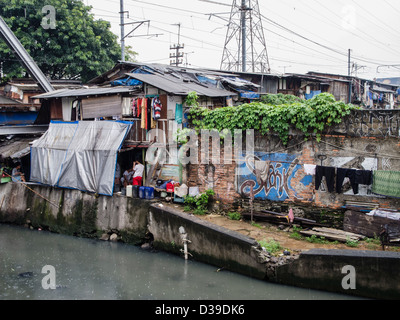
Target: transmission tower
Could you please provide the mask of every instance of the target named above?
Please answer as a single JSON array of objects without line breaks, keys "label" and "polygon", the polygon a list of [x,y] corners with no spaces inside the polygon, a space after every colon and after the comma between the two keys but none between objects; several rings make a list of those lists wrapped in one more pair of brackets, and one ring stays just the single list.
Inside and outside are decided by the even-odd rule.
[{"label": "transmission tower", "polygon": [[233,1],[221,64],[221,69],[231,71],[270,73],[270,68],[261,17],[258,0],[233,0]]}]

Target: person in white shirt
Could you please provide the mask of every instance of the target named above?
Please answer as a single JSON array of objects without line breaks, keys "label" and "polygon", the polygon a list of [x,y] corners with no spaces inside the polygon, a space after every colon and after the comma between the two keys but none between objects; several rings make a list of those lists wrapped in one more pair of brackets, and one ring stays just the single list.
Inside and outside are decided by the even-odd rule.
[{"label": "person in white shirt", "polygon": [[134,171],[133,180],[132,185],[141,186],[142,184],[142,180],[144,169],[144,165],[139,162],[140,161],[136,161],[135,160],[133,169]]}]

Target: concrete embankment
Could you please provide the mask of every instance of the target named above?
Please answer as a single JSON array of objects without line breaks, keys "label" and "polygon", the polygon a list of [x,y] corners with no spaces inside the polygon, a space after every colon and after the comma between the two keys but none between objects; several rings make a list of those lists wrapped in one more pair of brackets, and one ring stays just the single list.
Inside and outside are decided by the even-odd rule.
[{"label": "concrete embankment", "polygon": [[275,258],[263,251],[255,240],[197,218],[170,207],[164,206],[152,201],[138,199],[121,196],[108,197],[91,195],[80,191],[51,188],[43,186],[29,185],[30,190],[20,184],[10,183],[0,185],[0,223],[9,223],[23,225],[28,224],[35,228],[40,228],[54,232],[84,237],[100,238],[103,234],[111,231],[117,234],[121,241],[137,245],[150,240],[155,248],[182,255],[183,245],[180,230],[184,230],[189,240],[188,250],[195,260],[211,264],[215,266],[257,278],[289,285],[342,293],[371,298],[396,299],[400,298],[400,280],[399,282],[400,253],[342,250],[312,250],[295,257],[291,256]]}]

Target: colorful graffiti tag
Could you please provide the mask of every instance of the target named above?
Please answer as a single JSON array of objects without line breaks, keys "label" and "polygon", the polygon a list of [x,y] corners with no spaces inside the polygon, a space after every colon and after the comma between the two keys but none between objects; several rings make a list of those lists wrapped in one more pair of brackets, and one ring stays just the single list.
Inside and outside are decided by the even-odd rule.
[{"label": "colorful graffiti tag", "polygon": [[[296,155],[284,154],[267,154],[259,152],[255,152],[254,159],[243,154],[238,164],[238,191],[242,196],[249,197],[251,188],[253,187],[255,199],[278,201],[285,201],[290,195],[291,190],[295,196],[296,191],[291,185],[292,180],[298,172],[303,174],[302,166],[300,165]],[[306,184],[310,183],[306,180],[302,180]]]}]

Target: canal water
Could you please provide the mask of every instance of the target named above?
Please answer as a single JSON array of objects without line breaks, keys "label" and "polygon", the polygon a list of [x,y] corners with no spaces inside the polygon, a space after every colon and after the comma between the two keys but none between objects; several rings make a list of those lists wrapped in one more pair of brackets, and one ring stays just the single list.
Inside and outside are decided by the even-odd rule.
[{"label": "canal water", "polygon": [[[349,296],[273,284],[226,271],[218,271],[216,267],[192,261],[186,261],[180,257],[162,252],[152,253],[131,245],[79,238],[0,224],[0,300],[162,300],[257,300],[286,299],[290,300],[325,299],[355,299]],[[56,284],[56,289],[45,289],[46,284]],[[46,266],[53,266],[53,270],[42,270]]]}]

